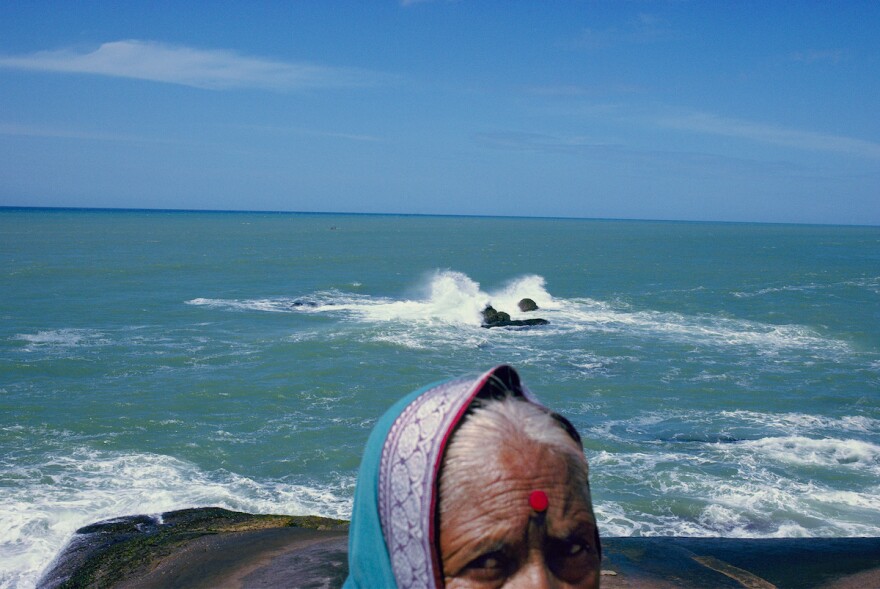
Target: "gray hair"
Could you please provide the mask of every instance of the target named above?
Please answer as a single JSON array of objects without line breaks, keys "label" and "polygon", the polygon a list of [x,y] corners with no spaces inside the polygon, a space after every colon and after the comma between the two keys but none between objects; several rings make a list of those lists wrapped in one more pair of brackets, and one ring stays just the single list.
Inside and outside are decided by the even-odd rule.
[{"label": "gray hair", "polygon": [[588,494],[588,465],[582,449],[560,422],[544,409],[521,398],[507,396],[477,400],[452,436],[447,447],[441,468],[439,484],[439,514],[442,519],[445,510],[467,499],[458,495],[465,492],[461,484],[462,479],[467,472],[485,472],[490,478],[500,476],[501,466],[495,463],[486,463],[486,450],[531,442],[547,447],[565,459],[569,466],[569,473],[575,483]]}]

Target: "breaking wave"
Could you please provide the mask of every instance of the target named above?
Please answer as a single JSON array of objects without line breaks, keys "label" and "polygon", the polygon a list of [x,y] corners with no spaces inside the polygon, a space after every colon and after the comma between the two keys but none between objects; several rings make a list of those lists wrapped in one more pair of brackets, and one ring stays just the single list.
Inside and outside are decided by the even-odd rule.
[{"label": "breaking wave", "polygon": [[[790,349],[806,349],[825,354],[843,354],[850,351],[849,343],[820,335],[809,327],[797,325],[775,325],[714,315],[696,315],[648,310],[634,310],[623,304],[578,297],[570,298],[555,297],[548,291],[545,278],[535,275],[521,276],[494,290],[485,290],[469,276],[456,271],[436,271],[418,290],[423,296],[412,298],[396,298],[373,296],[336,290],[315,292],[295,298],[285,297],[240,300],[201,298],[189,300],[186,304],[232,311],[250,311],[336,315],[341,318],[383,328],[374,335],[375,341],[384,341],[411,348],[428,348],[445,343],[462,345],[462,329],[477,328],[481,325],[481,311],[489,304],[517,319],[539,316],[548,320],[551,325],[518,333],[537,337],[582,333],[611,333],[686,344],[749,347],[768,353]],[[522,313],[517,306],[518,300],[532,298],[540,308],[538,312]],[[471,332],[465,339],[477,346],[488,341],[488,334]],[[459,330],[455,332],[437,333],[451,327]],[[508,334],[515,330],[500,330]]]},{"label": "breaking wave", "polygon": [[[784,464],[832,468],[845,467],[859,467],[880,477],[880,446],[865,441],[837,439],[833,438],[815,439],[802,436],[787,436],[767,438],[739,443],[741,450],[761,455],[768,460]],[[876,504],[880,508],[880,497]]]},{"label": "breaking wave", "polygon": [[[880,448],[873,439],[878,423],[876,419],[855,415],[832,417],[794,413],[775,414],[750,411],[721,411],[670,410],[647,411],[626,419],[611,419],[585,429],[585,439],[603,439],[607,449],[589,454],[592,486],[597,490],[596,512],[603,532],[610,535],[764,537],[874,536],[880,534],[880,484]],[[630,494],[641,498],[633,503]]]},{"label": "breaking wave", "polygon": [[4,522],[0,535],[0,588],[33,588],[42,570],[61,549],[76,529],[103,519],[135,514],[155,514],[187,507],[214,506],[254,513],[316,514],[340,518],[350,518],[354,476],[341,477],[335,486],[258,481],[226,471],[206,472],[187,462],[163,455],[140,453],[109,453],[80,448],[67,455],[47,455],[33,467],[4,463],[0,481],[0,520]]},{"label": "breaking wave", "polygon": [[[750,538],[844,536],[876,536],[880,531],[875,515],[880,509],[880,485],[876,485],[880,447],[861,441],[792,437],[788,438],[768,438],[730,443],[708,442],[686,452],[663,451],[622,453],[602,451],[590,457],[592,486],[597,489],[625,488],[643,498],[647,509],[642,510],[625,498],[597,497],[596,510],[603,534],[626,536],[716,536]],[[850,482],[845,489],[834,483],[845,474]],[[806,476],[806,469],[828,471]]]}]

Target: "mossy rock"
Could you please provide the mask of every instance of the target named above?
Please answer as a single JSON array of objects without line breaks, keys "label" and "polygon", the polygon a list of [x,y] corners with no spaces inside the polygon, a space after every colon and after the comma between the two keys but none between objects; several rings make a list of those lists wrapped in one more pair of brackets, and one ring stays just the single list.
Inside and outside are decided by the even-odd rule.
[{"label": "mossy rock", "polygon": [[348,528],[348,521],[316,516],[257,515],[212,507],[179,510],[165,513],[158,518],[140,515],[114,519],[82,527],[61,554],[52,568],[39,582],[38,587],[45,589],[111,588],[117,583],[151,569],[161,560],[177,551],[187,542],[206,535],[290,527],[296,527],[320,530],[339,530]]}]

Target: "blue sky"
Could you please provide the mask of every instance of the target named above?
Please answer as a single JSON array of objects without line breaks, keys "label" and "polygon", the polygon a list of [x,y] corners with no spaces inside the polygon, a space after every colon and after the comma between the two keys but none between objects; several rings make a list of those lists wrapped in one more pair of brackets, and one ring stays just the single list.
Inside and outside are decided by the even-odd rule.
[{"label": "blue sky", "polygon": [[464,0],[407,2],[0,2],[0,205],[461,214],[861,224],[880,225],[880,2],[481,2]]}]

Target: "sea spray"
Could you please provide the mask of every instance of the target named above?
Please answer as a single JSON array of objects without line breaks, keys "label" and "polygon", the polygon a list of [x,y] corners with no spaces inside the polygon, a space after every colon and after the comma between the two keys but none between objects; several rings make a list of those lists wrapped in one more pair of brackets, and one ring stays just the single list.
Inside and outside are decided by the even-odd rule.
[{"label": "sea spray", "polygon": [[[851,352],[847,342],[822,336],[809,327],[794,325],[772,325],[719,316],[694,316],[677,313],[633,309],[628,305],[585,298],[564,298],[551,296],[543,276],[529,275],[512,279],[499,289],[485,292],[475,280],[461,272],[437,270],[420,290],[427,292],[422,299],[379,297],[340,291],[319,291],[292,298],[235,300],[200,298],[188,300],[187,304],[229,310],[341,315],[368,324],[392,328],[429,327],[458,330],[462,327],[479,327],[482,310],[489,304],[517,319],[539,315],[550,321],[550,326],[533,330],[531,334],[553,337],[566,333],[583,331],[618,334],[650,340],[718,347],[745,346],[764,354],[774,354],[787,349],[802,349],[832,357]],[[521,313],[517,305],[522,298],[532,298],[538,305],[540,312]],[[417,338],[407,338],[412,347],[423,348],[432,342],[422,342]],[[435,338],[438,334],[433,330],[422,330],[424,337]],[[439,342],[456,340],[447,333],[440,336]],[[387,335],[380,333],[376,337],[381,341],[388,341]]]},{"label": "sea spray", "polygon": [[489,296],[480,290],[480,285],[463,273],[451,271],[436,271],[430,278],[425,288],[427,294],[425,298],[418,300],[408,300],[384,301],[373,304],[367,304],[350,309],[363,320],[374,322],[413,322],[427,324],[435,323],[453,325],[479,325],[480,313],[488,302]]}]

